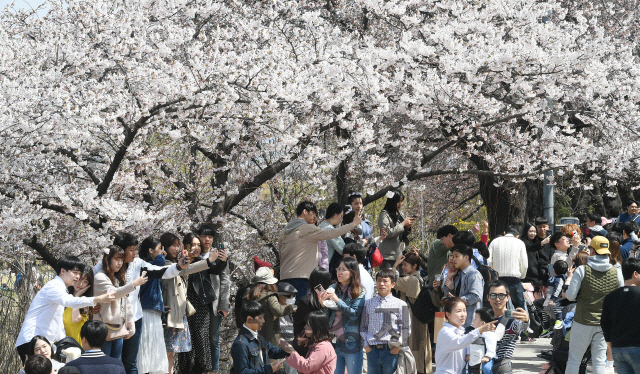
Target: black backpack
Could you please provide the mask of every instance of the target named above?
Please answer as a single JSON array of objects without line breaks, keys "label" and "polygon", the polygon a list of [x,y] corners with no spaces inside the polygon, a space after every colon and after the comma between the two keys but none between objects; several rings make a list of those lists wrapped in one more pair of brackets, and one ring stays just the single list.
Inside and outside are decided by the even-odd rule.
[{"label": "black backpack", "polygon": [[489,282],[499,279],[499,275],[497,271],[490,267],[479,262],[476,257],[472,255],[472,260],[474,260],[477,265],[477,269],[481,274],[484,281],[484,288],[483,303],[486,299],[486,296],[489,292]]},{"label": "black backpack", "polygon": [[420,283],[421,289],[414,303],[412,303],[407,300],[407,304],[410,306],[412,314],[422,323],[433,323],[435,316],[435,312],[440,310],[435,306],[431,300],[430,290],[427,286],[427,282],[421,277],[417,277]]}]

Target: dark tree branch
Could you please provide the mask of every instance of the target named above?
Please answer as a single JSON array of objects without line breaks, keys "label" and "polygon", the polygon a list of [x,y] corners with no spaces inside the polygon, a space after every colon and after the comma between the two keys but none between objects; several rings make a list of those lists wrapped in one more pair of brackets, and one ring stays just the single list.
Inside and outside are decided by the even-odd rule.
[{"label": "dark tree branch", "polygon": [[101,181],[96,176],[92,169],[85,165],[81,165],[80,166],[81,162],[76,154],[71,150],[62,149],[60,148],[54,152],[64,155],[68,157],[77,165],[84,170],[86,174],[87,174],[94,184],[99,185]]},{"label": "dark tree branch", "polygon": [[58,260],[45,245],[41,244],[37,239],[37,235],[33,235],[31,238],[23,240],[23,243],[28,246],[35,250],[43,259],[48,264],[55,270],[57,270],[57,264]]},{"label": "dark tree branch", "polygon": [[260,238],[271,250],[275,256],[279,263],[279,253],[278,249],[275,244],[268,240],[266,234],[256,223],[240,214],[236,213],[230,210],[228,213],[242,220],[250,227],[256,230]]}]

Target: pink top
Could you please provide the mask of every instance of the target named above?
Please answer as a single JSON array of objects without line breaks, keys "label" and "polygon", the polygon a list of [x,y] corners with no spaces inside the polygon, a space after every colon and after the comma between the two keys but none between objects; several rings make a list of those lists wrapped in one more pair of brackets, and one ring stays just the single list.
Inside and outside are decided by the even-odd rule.
[{"label": "pink top", "polygon": [[310,346],[306,358],[304,358],[294,351],[287,359],[287,363],[294,369],[303,374],[333,374],[336,367],[337,357],[332,344],[328,341],[324,341]]}]

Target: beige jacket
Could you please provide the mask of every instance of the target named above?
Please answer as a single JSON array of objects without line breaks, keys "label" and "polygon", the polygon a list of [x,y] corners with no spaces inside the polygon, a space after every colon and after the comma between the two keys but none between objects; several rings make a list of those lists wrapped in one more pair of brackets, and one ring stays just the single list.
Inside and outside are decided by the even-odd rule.
[{"label": "beige jacket", "polygon": [[309,278],[310,273],[317,267],[318,261],[318,241],[336,238],[345,234],[356,227],[353,223],[334,229],[323,229],[311,224],[300,218],[296,218],[288,223],[280,237],[279,246],[281,270],[280,271],[280,279],[305,278]]},{"label": "beige jacket", "polygon": [[102,270],[95,275],[93,289],[94,296],[99,296],[105,294],[111,290],[115,290],[115,300],[110,303],[102,303],[100,312],[96,316],[97,319],[102,321],[107,324],[118,326],[125,322],[130,335],[135,334],[135,321],[131,305],[128,301],[127,295],[135,289],[132,283],[127,284],[121,287],[115,287],[105,272]]},{"label": "beige jacket", "polygon": [[[180,275],[170,279],[162,279],[162,293],[164,304],[171,308],[167,314],[167,328],[184,329],[184,321],[183,316],[185,315],[187,306],[187,283],[183,277],[190,274],[206,270],[208,268],[207,261],[200,261],[191,264],[180,272]],[[171,265],[175,263],[167,259],[165,265]]]},{"label": "beige jacket", "polygon": [[[385,260],[391,260],[395,261],[402,253],[405,246],[403,241],[402,243],[402,234],[404,233],[405,229],[401,222],[397,223],[393,222],[390,216],[386,210],[382,210],[378,219],[378,225],[381,231],[386,228],[387,234],[386,238],[382,241],[378,247],[380,252]],[[399,219],[400,221],[404,220],[404,215],[399,211]]]}]

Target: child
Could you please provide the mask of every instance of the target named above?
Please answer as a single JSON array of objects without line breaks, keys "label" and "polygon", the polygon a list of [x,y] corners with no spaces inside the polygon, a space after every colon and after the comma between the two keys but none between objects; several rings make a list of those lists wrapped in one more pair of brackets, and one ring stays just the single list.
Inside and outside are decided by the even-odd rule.
[{"label": "child", "polygon": [[568,268],[566,261],[557,261],[553,266],[553,272],[554,276],[550,277],[548,281],[548,286],[553,289],[549,295],[547,305],[551,306],[554,312],[556,321],[553,329],[562,329],[562,307],[556,302],[557,298],[561,295],[563,287],[566,282],[566,275]]},{"label": "child", "polygon": [[306,342],[300,342],[307,346],[309,350],[305,358],[301,356],[288,344],[283,344],[290,355],[286,360],[287,364],[292,368],[303,374],[333,374],[336,367],[337,357],[331,342],[333,336],[330,331],[329,319],[325,313],[321,311],[314,311],[309,314],[305,328],[305,334]]},{"label": "child", "polygon": [[[493,374],[493,365],[496,355],[496,348],[498,339],[497,334],[493,331],[486,331],[469,346],[466,358],[472,373]],[[494,318],[493,310],[489,308],[481,308],[476,311],[473,322],[473,326],[477,329],[486,324],[492,323]]]},{"label": "child", "polygon": [[[265,338],[258,334],[265,322],[264,318],[265,310],[261,304],[252,300],[243,302],[240,314],[244,323],[231,348],[231,355],[233,359],[233,368],[235,374],[270,374],[277,371],[285,360],[275,361],[269,364],[270,359],[284,358],[287,354],[284,350],[269,343]],[[251,354],[257,350],[259,354]]]},{"label": "child", "polygon": [[[295,305],[295,297],[297,293],[297,289],[287,282],[279,282],[277,285],[278,302],[283,306],[292,305],[297,308]],[[282,341],[290,344],[294,341],[293,322],[292,313],[279,317],[280,334],[278,334]],[[285,360],[283,367],[286,374],[294,374],[297,372],[289,366]]]},{"label": "child", "polygon": [[458,297],[448,297],[443,300],[444,306],[445,316],[448,321],[444,323],[437,336],[437,347],[435,356],[436,366],[436,374],[461,373],[465,365],[464,348],[469,346],[485,332],[495,330],[495,323],[484,323],[483,325],[467,334],[464,334],[464,326],[467,315],[466,306],[466,302],[462,299]]},{"label": "child", "polygon": [[367,373],[392,373],[396,371],[400,346],[391,348],[389,343],[406,347],[411,330],[411,321],[408,307],[405,302],[391,295],[391,290],[395,287],[396,272],[391,269],[386,268],[379,271],[376,275],[376,286],[378,295],[366,301],[361,317],[360,332],[367,357]]}]

